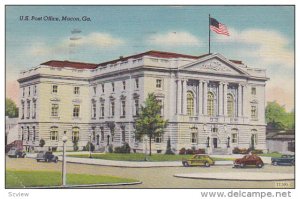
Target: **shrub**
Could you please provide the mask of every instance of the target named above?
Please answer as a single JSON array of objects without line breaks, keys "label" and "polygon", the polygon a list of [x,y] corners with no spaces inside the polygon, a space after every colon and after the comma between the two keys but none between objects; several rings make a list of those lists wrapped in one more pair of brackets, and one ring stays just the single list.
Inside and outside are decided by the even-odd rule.
[{"label": "shrub", "polygon": [[205,154],[205,149],[203,149],[199,148],[199,149],[194,151],[194,154]]},{"label": "shrub", "polygon": [[190,154],[188,155],[194,154],[194,151],[191,149],[187,149],[186,152],[186,154]]},{"label": "shrub", "polygon": [[241,148],[241,149],[237,147],[235,147],[232,151],[233,154],[247,154],[251,151],[250,150],[245,148]]},{"label": "shrub", "polygon": [[113,153],[113,146],[111,145],[108,146],[108,151],[109,153]]},{"label": "shrub", "polygon": [[181,155],[185,155],[186,153],[186,149],[185,148],[181,148],[179,151],[180,156]]},{"label": "shrub", "polygon": [[44,139],[40,139],[39,146],[42,147],[45,145],[45,140]]},{"label": "shrub", "polygon": [[72,142],[73,142],[73,149],[74,151],[78,151],[79,147],[78,146],[78,139],[75,138]]},{"label": "shrub", "polygon": [[115,147],[114,153],[130,153],[130,147],[128,143],[124,143],[121,147]]},{"label": "shrub", "polygon": [[83,151],[89,151],[90,149],[91,146],[91,151],[94,151],[95,149],[95,147],[93,143],[89,142],[87,142],[86,146],[83,147]]},{"label": "shrub", "polygon": [[165,154],[175,155],[174,154],[174,153],[171,148],[171,143],[170,138],[168,138],[166,151]]},{"label": "shrub", "polygon": [[257,149],[253,150],[250,152],[253,154],[263,154],[263,150]]}]

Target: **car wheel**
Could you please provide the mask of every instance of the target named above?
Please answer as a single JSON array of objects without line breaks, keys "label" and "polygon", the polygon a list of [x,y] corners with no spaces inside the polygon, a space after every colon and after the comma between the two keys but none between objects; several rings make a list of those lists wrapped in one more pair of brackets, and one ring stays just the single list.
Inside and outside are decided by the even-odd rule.
[{"label": "car wheel", "polygon": [[275,160],[273,163],[274,166],[277,166],[278,164]]},{"label": "car wheel", "polygon": [[245,166],[244,162],[243,164],[242,162],[240,165],[241,168],[244,168]]},{"label": "car wheel", "polygon": [[54,162],[57,163],[58,162],[58,158],[55,158]]},{"label": "car wheel", "polygon": [[188,162],[185,162],[184,165],[185,167],[189,167],[189,166]]},{"label": "car wheel", "polygon": [[208,167],[210,167],[210,164],[207,162],[205,162],[205,166]]},{"label": "car wheel", "polygon": [[17,153],[16,158],[19,158],[21,156],[18,154]]},{"label": "car wheel", "polygon": [[263,167],[262,163],[258,163],[256,166],[258,167],[256,168],[262,168]]},{"label": "car wheel", "polygon": [[37,158],[37,162],[40,162],[39,158],[38,160]]},{"label": "car wheel", "polygon": [[293,160],[291,163],[291,166],[294,166],[295,164],[295,162]]}]

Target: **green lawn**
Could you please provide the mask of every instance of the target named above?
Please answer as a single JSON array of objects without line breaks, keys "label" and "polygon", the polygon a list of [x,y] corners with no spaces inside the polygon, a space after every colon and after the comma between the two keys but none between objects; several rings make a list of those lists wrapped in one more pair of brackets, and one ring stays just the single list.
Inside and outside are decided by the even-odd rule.
[{"label": "green lawn", "polygon": [[[92,154],[92,157],[96,159],[114,160],[123,161],[145,161],[145,154],[141,153],[120,154],[118,153],[106,153],[104,154]],[[157,154],[152,154],[151,156],[147,155],[147,161],[152,161],[154,162],[159,161],[180,161],[184,158],[190,158],[194,155],[175,155]],[[90,156],[87,154],[81,154],[75,155],[77,154],[73,154],[71,155],[67,155],[71,157],[87,158]],[[234,160],[234,158],[212,158],[216,161],[225,160]]]},{"label": "green lawn", "polygon": [[282,156],[282,154],[280,153],[266,153],[264,154],[257,154],[260,156],[268,157],[272,157],[277,158]]},{"label": "green lawn", "polygon": [[[30,187],[49,186],[61,186],[61,172],[41,171],[30,171],[10,170],[6,170],[6,188],[26,188]],[[122,178],[111,176],[90,175],[82,174],[67,174],[67,184],[72,185],[98,184],[119,183],[137,182],[139,180]]]}]

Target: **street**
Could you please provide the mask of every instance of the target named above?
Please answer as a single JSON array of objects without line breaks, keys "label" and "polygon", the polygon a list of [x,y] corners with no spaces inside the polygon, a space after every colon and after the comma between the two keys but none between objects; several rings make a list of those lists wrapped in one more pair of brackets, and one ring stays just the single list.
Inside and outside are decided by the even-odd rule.
[{"label": "street", "polygon": [[[225,172],[238,172],[242,171],[261,172],[271,172],[275,175],[278,173],[294,173],[294,166],[278,166],[266,165],[261,169],[254,168],[234,169],[230,166],[212,166],[208,168],[204,167],[172,167],[150,168],[130,168],[116,167],[100,166],[69,163],[67,163],[67,172],[73,173],[116,176],[136,179],[143,182],[141,183],[143,184],[126,186],[106,187],[94,187],[97,188],[278,188],[276,185],[277,181],[251,181],[253,182],[241,181],[213,180],[191,179],[178,178],[173,176],[175,174],[207,172],[211,172],[220,173],[220,175]],[[54,163],[36,162],[36,160],[28,158],[21,159],[10,158],[6,157],[6,169],[27,170],[38,170],[61,171],[62,162]],[[287,181],[291,186],[285,188],[294,188],[294,181]]]}]

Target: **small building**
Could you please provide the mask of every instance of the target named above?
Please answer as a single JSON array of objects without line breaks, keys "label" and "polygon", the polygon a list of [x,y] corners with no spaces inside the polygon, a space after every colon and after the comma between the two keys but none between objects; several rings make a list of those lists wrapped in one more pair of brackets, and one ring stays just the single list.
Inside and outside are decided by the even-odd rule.
[{"label": "small building", "polygon": [[15,146],[15,141],[18,140],[18,118],[10,118],[7,116],[6,115],[5,122],[5,146],[8,146],[9,144],[9,147],[7,147],[7,151],[11,146]]},{"label": "small building", "polygon": [[277,152],[287,154],[294,153],[295,151],[295,131],[293,130],[268,130],[267,132],[266,141],[267,147],[269,152]]}]

